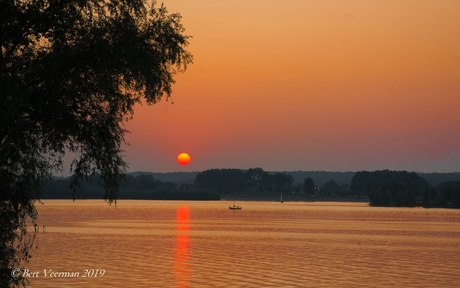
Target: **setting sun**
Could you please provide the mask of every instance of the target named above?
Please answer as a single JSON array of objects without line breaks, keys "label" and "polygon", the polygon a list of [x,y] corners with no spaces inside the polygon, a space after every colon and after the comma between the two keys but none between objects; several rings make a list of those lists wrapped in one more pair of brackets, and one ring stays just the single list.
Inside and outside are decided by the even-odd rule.
[{"label": "setting sun", "polygon": [[189,154],[185,153],[182,153],[178,155],[177,160],[179,164],[183,165],[187,165],[190,161],[191,158],[190,158]]},{"label": "setting sun", "polygon": [[390,1],[294,0],[289,2],[260,0],[244,1],[244,9],[230,1],[190,1],[164,0],[167,10],[181,13],[186,35],[191,35],[190,49],[195,61],[184,74],[177,74],[171,100],[176,104],[162,100],[153,106],[136,105],[134,119],[128,122],[126,140],[132,145],[125,147],[130,172],[137,171],[174,172],[178,167],[171,155],[193,151],[200,161],[194,161],[192,170],[201,171],[213,168],[239,168],[260,167],[268,171],[295,171],[299,170],[350,171],[392,169],[425,172],[458,172],[460,157],[460,123],[457,110],[460,105],[460,66],[460,38],[451,36],[460,34],[459,16],[460,1],[450,0],[440,1],[422,0]]}]

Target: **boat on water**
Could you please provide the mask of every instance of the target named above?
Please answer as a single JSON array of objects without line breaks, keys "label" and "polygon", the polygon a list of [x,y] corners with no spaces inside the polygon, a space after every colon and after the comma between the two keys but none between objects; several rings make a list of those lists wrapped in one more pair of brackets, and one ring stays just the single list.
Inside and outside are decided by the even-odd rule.
[{"label": "boat on water", "polygon": [[241,210],[241,206],[234,205],[236,204],[233,202],[233,206],[229,206],[229,209],[232,210]]}]

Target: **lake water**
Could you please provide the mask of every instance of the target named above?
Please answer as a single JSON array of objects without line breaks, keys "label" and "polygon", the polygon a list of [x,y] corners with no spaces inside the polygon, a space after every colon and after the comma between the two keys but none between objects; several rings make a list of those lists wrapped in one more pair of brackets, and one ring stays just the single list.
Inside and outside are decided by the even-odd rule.
[{"label": "lake water", "polygon": [[101,200],[45,200],[43,205],[38,204],[40,226],[45,225],[45,233],[40,233],[38,239],[39,251],[26,267],[30,274],[30,287],[458,287],[460,280],[460,210],[411,208],[385,208],[369,207],[366,203],[242,202],[235,203],[242,206],[242,210],[229,210],[230,201],[119,201],[116,207],[108,205]]}]

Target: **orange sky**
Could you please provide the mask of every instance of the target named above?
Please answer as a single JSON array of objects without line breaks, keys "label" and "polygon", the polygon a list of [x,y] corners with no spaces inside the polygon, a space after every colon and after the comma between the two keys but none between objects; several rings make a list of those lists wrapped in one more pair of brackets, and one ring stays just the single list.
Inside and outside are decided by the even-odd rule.
[{"label": "orange sky", "polygon": [[[126,161],[130,164],[129,171],[171,172],[176,171],[200,171],[213,168],[242,168],[261,167],[267,171],[317,170],[342,171],[397,169],[426,172],[460,171],[460,1],[422,0],[369,1],[323,0],[247,0],[170,0],[164,2],[169,11],[182,13],[186,34],[192,35],[189,48],[194,57],[194,62],[185,73],[177,76],[171,100],[161,102],[153,106],[137,106],[133,118],[125,127],[132,132],[125,137],[131,146],[125,148]],[[188,166],[181,166],[176,161],[177,154],[186,151],[193,158]]]}]

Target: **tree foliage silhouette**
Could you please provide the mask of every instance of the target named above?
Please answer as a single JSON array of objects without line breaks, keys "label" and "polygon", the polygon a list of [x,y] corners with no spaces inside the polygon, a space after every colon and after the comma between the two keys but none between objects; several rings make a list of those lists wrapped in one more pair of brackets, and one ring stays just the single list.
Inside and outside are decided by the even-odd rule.
[{"label": "tree foliage silhouette", "polygon": [[72,182],[75,188],[86,177],[94,173],[100,173],[105,192],[105,199],[110,203],[116,199],[119,184],[127,165],[120,154],[126,131],[122,124],[133,117],[133,105],[144,101],[150,105],[171,94],[175,74],[184,71],[193,58],[187,50],[189,36],[185,35],[180,14],[170,14],[162,4],[159,8],[154,1],[148,3],[142,0],[78,0],[26,0],[22,1],[0,0],[0,192],[0,223],[1,227],[0,250],[1,268],[0,283],[6,287],[26,284],[26,279],[10,277],[11,268],[22,266],[31,256],[35,233],[28,233],[26,224],[29,219],[37,232],[35,202],[40,199],[43,181],[51,176],[55,169],[63,169],[63,156],[67,150],[77,155],[71,164]]},{"label": "tree foliage silhouette", "polygon": [[305,193],[311,194],[315,192],[315,185],[313,179],[310,177],[308,177],[304,179],[304,187],[303,189]]}]

